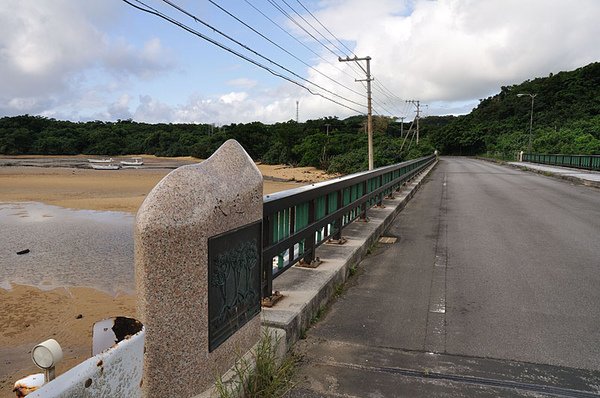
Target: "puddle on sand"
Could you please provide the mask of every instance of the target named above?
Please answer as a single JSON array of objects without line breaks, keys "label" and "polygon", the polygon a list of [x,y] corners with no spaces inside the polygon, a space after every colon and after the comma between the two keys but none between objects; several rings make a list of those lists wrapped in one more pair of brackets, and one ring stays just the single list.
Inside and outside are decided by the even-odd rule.
[{"label": "puddle on sand", "polygon": [[[134,293],[133,230],[135,216],[129,213],[117,212],[67,209],[35,202],[7,203],[0,203],[0,288],[9,289],[11,283],[36,286],[45,290],[65,286],[89,286],[112,293],[120,292]],[[19,255],[15,253],[27,249],[31,251],[26,254]]]}]

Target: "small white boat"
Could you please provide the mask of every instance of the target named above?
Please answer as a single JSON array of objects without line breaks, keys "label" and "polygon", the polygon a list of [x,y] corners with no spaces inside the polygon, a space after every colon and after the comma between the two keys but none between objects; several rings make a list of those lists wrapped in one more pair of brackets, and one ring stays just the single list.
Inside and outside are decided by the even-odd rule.
[{"label": "small white boat", "polygon": [[126,166],[140,166],[144,164],[142,158],[132,158],[132,160],[130,161],[120,161],[121,165]]},{"label": "small white boat", "polygon": [[100,159],[87,159],[89,163],[111,163],[113,162],[113,158],[104,158]]},{"label": "small white boat", "polygon": [[117,170],[121,168],[122,167],[118,164],[91,164],[91,167],[96,170]]}]

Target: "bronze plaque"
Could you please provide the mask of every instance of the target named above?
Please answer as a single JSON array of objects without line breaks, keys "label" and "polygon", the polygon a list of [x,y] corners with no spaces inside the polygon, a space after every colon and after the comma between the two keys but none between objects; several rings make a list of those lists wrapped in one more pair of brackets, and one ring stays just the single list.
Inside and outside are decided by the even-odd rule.
[{"label": "bronze plaque", "polygon": [[209,353],[214,350],[244,325],[260,313],[261,283],[262,237],[262,220],[213,237],[208,239],[208,256],[209,260],[208,271],[209,349]]}]

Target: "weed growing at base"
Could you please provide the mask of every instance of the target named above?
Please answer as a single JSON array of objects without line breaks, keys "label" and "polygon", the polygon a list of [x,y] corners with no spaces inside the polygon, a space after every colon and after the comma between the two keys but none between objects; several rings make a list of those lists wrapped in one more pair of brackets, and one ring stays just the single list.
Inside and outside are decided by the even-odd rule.
[{"label": "weed growing at base", "polygon": [[274,337],[270,332],[266,330],[250,358],[239,357],[233,369],[234,376],[231,382],[225,382],[220,376],[215,384],[217,392],[221,398],[245,397],[252,398],[274,398],[284,396],[293,386],[292,377],[297,358],[291,354],[280,360],[277,356],[277,348],[281,342],[279,337]]}]

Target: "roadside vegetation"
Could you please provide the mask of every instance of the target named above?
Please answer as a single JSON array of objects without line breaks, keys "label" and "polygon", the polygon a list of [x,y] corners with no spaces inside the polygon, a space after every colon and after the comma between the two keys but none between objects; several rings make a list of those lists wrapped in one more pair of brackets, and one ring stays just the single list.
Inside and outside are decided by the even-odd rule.
[{"label": "roadside vegetation", "polygon": [[590,154],[600,154],[600,63],[593,63],[573,71],[551,74],[547,77],[528,80],[520,84],[509,86],[503,86],[498,94],[480,100],[479,105],[468,114],[456,117],[427,118],[422,121],[423,132],[443,154],[464,155],[485,155],[499,159],[513,159],[518,151],[526,151],[528,146],[531,109],[531,100],[529,96],[516,97],[520,93],[536,94],[534,104],[532,138],[532,153]]},{"label": "roadside vegetation", "polygon": [[249,358],[239,357],[233,368],[232,378],[226,382],[221,376],[216,380],[216,391],[221,398],[245,397],[250,398],[278,398],[284,396],[293,386],[292,379],[298,358],[292,354],[288,354],[283,358],[279,358],[277,354],[279,344],[285,344],[273,334],[266,330]]},{"label": "roadside vegetation", "polygon": [[[335,173],[349,173],[367,169],[367,137],[365,133],[366,116],[354,116],[341,120],[333,116],[299,123],[290,121],[269,125],[258,122],[214,126],[210,124],[155,124],[139,123],[132,120],[75,122],[56,120],[39,116],[24,115],[0,118],[0,155],[72,155],[76,154],[107,155],[149,154],[160,156],[192,156],[207,159],[226,139],[238,139],[254,160],[269,164],[288,164],[296,166],[312,166]],[[459,116],[433,116],[420,119],[420,140],[419,145],[409,138],[405,143],[400,131],[409,132],[409,122],[402,126],[394,117],[374,116],[374,161],[376,166],[382,166],[430,154],[436,149],[447,155],[482,155],[502,159],[513,159],[517,151],[528,149],[531,102],[529,96],[516,97],[520,93],[535,93],[532,144],[532,151],[539,153],[600,154],[600,63],[594,63],[570,72],[561,72],[510,86],[503,86],[498,94],[480,100],[479,104],[470,114]]]},{"label": "roadside vegetation", "polygon": [[[295,166],[312,166],[334,173],[349,173],[367,169],[367,137],[365,133],[366,118],[360,115],[342,120],[332,117],[298,123],[291,121],[269,125],[258,122],[234,124],[217,127],[207,124],[148,124],[125,120],[114,122],[91,121],[78,123],[51,119],[38,116],[25,115],[0,118],[0,154],[7,155],[110,155],[147,154],[161,156],[193,156],[199,158],[208,158],[226,139],[235,138],[248,152],[254,160],[269,164],[289,164]],[[434,148],[426,137],[418,145],[408,140],[401,152],[400,125],[389,117],[374,117],[374,160],[377,167],[433,153]]]}]

